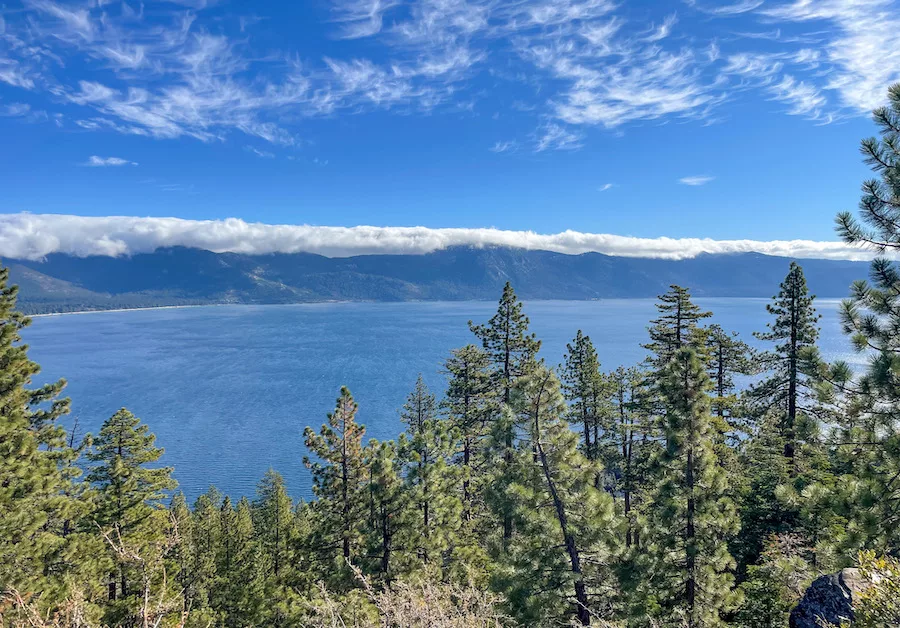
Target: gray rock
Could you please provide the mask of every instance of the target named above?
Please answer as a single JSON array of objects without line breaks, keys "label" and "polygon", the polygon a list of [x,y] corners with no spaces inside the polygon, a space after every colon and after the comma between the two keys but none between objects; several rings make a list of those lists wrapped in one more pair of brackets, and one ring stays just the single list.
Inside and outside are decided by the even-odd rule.
[{"label": "gray rock", "polygon": [[821,628],[825,622],[834,626],[840,626],[842,621],[852,621],[854,617],[853,606],[854,597],[858,595],[871,584],[854,568],[847,568],[837,573],[819,577],[808,588],[799,604],[790,612],[790,628]]}]

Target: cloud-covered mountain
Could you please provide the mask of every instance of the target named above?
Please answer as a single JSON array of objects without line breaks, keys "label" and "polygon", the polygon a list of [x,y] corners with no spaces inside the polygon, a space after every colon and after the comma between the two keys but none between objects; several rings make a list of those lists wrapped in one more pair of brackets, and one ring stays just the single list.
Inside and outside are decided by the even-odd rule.
[{"label": "cloud-covered mountain", "polygon": [[[370,255],[336,258],[306,253],[240,254],[176,247],[128,256],[74,256],[55,252],[40,260],[4,260],[11,268],[12,280],[20,285],[20,302],[27,312],[42,312],[190,304],[235,303],[287,303],[344,300],[386,301],[496,299],[505,281],[511,281],[524,299],[584,299],[655,297],[673,283],[690,287],[696,296],[768,297],[774,294],[787,271],[790,259],[757,254],[700,254],[693,258],[676,260],[609,256],[594,252],[577,255],[502,247],[453,247],[419,255]],[[812,291],[822,297],[846,296],[850,282],[867,276],[867,265],[863,262],[818,259],[802,261]]]},{"label": "cloud-covered mountain", "polygon": [[219,253],[241,253],[254,255],[276,253],[310,253],[332,257],[379,254],[392,255],[431,253],[458,246],[481,247],[505,247],[576,255],[590,252],[623,257],[687,259],[703,254],[759,253],[782,257],[863,260],[871,258],[868,251],[841,243],[804,240],[761,241],[749,240],[716,240],[705,238],[644,238],[572,231],[550,234],[482,228],[375,227],[369,226],[343,227],[250,223],[234,218],[219,220],[188,220],[176,218],[114,216],[105,217],[21,213],[0,215],[0,257],[37,260],[56,252],[77,256],[114,256],[150,253],[162,247],[198,248]]}]

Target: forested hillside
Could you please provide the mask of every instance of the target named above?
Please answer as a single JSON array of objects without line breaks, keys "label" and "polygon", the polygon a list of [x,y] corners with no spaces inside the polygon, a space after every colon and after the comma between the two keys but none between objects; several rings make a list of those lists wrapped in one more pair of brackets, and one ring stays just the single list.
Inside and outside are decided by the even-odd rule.
[{"label": "forested hillside", "polygon": [[[400,626],[432,627],[585,625],[627,627],[783,627],[810,581],[856,563],[869,585],[844,617],[818,617],[863,628],[900,625],[900,526],[900,276],[894,263],[881,258],[872,264],[872,282],[857,282],[842,310],[845,331],[871,359],[863,372],[852,373],[847,363],[824,363],[817,349],[818,318],[802,267],[789,263],[769,305],[770,323],[756,335],[767,348],[755,352],[728,330],[706,323],[710,314],[692,302],[690,290],[674,284],[660,296],[645,344],[647,359],[631,367],[598,364],[595,340],[575,329],[563,364],[556,367],[537,359],[540,343],[512,286],[506,283],[493,317],[470,323],[472,342],[449,353],[444,365],[449,382],[445,391],[430,391],[418,380],[400,412],[406,430],[392,441],[367,440],[351,391],[343,388],[323,425],[305,428],[306,451],[296,458],[312,472],[315,499],[296,502],[275,469],[261,479],[255,496],[224,496],[213,488],[191,505],[180,495],[149,427],[123,408],[107,420],[98,434],[83,436],[63,419],[69,409],[62,381],[32,390],[29,382],[38,372],[19,336],[29,320],[15,311],[17,291],[0,271],[0,623],[6,626]],[[900,90],[891,89],[892,108],[875,112],[884,136],[864,142],[863,150],[879,176],[864,185],[860,222],[848,213],[838,217],[840,235],[848,241],[900,250]]]},{"label": "forested hillside", "polygon": [[[333,259],[311,254],[244,255],[174,247],[128,257],[76,257],[55,253],[40,261],[8,260],[12,278],[20,287],[20,306],[28,313],[219,303],[289,303],[323,301],[492,300],[508,280],[515,285],[521,298],[529,299],[653,298],[672,284],[691,286],[697,296],[768,297],[790,260],[761,254],[701,255],[693,259],[675,260],[615,257],[593,253],[575,255],[499,247],[487,248],[457,247],[422,255],[370,255]],[[804,260],[804,265],[812,290],[820,296],[837,297],[845,295],[850,282],[866,274],[866,263],[834,260]]]}]

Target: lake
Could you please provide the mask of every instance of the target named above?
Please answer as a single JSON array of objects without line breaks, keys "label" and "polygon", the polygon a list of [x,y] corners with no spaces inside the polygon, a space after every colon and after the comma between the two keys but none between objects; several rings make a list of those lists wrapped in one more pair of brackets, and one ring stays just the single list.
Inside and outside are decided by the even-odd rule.
[{"label": "lake", "polygon": [[[190,501],[213,484],[230,496],[253,495],[256,483],[270,467],[282,472],[294,497],[310,496],[310,476],[302,464],[304,426],[321,426],[343,384],[349,387],[360,406],[359,419],[367,428],[366,438],[393,439],[402,428],[397,413],[419,372],[439,396],[446,382],[440,367],[451,349],[474,341],[466,321],[485,322],[496,309],[496,302],[424,303],[344,303],[254,306],[245,305],[107,312],[36,317],[24,334],[32,358],[42,366],[41,382],[65,376],[81,430],[96,432],[105,419],[125,405],[156,432],[158,445],[165,448],[163,463],[175,467],[175,476]],[[592,337],[605,370],[641,361],[648,321],[655,316],[654,300],[606,300],[591,302],[529,302],[524,305],[533,329],[543,342],[541,354],[550,364],[558,364],[579,327]],[[754,344],[751,333],[766,328],[766,299],[696,299],[715,314],[713,320]],[[840,331],[836,300],[820,300],[815,304],[822,315],[820,347],[827,358],[863,363]]]}]

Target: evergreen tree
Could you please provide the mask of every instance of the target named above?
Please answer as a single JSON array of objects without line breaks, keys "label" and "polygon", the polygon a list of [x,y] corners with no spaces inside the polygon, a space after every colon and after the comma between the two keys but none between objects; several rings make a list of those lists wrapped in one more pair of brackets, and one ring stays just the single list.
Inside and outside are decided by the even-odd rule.
[{"label": "evergreen tree", "polygon": [[600,459],[605,466],[609,493],[616,498],[621,498],[623,511],[626,521],[625,546],[639,545],[639,528],[636,515],[640,510],[643,494],[646,490],[649,462],[657,446],[649,437],[651,433],[651,418],[644,413],[646,391],[644,387],[647,375],[639,369],[621,367],[609,375],[613,420],[609,430],[604,431],[599,445]]},{"label": "evergreen tree", "polygon": [[[596,459],[598,454],[597,444],[600,428],[601,400],[604,400],[605,393],[604,386],[605,382],[600,371],[600,365],[596,350],[590,338],[578,330],[576,337],[572,343],[568,344],[561,375],[564,393],[571,405],[570,414],[573,423],[582,425],[583,437],[583,450],[590,459]],[[590,437],[594,433],[594,444]]]},{"label": "evergreen tree", "polygon": [[[522,305],[516,296],[511,285],[508,281],[504,286],[497,313],[484,325],[476,325],[469,321],[469,327],[480,341],[494,364],[494,390],[503,405],[509,405],[511,392],[518,378],[528,375],[537,365],[537,355],[541,344],[533,334],[528,334],[529,319],[522,313]],[[505,449],[503,453],[503,464],[508,467],[512,462],[514,436],[511,425],[504,436]],[[508,541],[513,534],[512,520],[508,509],[503,508],[503,540]]]},{"label": "evergreen tree", "polygon": [[190,537],[193,548],[192,583],[195,597],[193,601],[193,609],[208,609],[212,607],[212,599],[218,586],[217,571],[222,539],[222,525],[221,508],[223,496],[217,489],[211,487],[206,493],[198,497],[194,504]]},{"label": "evergreen tree", "polygon": [[456,474],[449,463],[456,446],[449,422],[437,419],[435,398],[429,391],[420,375],[400,414],[400,418],[407,427],[406,433],[401,436],[398,449],[405,469],[404,474],[409,486],[409,493],[419,512],[418,522],[413,528],[416,532],[415,549],[425,564],[450,548],[457,533],[462,501],[454,489],[456,485]]},{"label": "evergreen tree", "polygon": [[642,346],[651,352],[648,363],[654,371],[660,372],[680,349],[690,344],[699,345],[702,339],[699,325],[700,321],[711,316],[710,312],[704,311],[692,302],[689,289],[672,284],[669,291],[659,297],[656,306],[658,317],[652,320],[649,330],[650,342]]},{"label": "evergreen tree", "polygon": [[357,558],[362,526],[365,522],[365,478],[362,439],[366,428],[356,422],[357,405],[348,389],[344,386],[337,401],[335,410],[328,415],[328,423],[322,426],[318,435],[308,426],[304,433],[307,447],[317,460],[304,456],[304,464],[312,471],[314,492],[320,503],[322,536],[320,549],[328,552],[339,548],[343,560]]},{"label": "evergreen tree", "polygon": [[838,482],[839,494],[836,505],[847,518],[847,536],[841,544],[846,548],[896,549],[900,541],[895,504],[900,503],[900,490],[896,481],[900,468],[900,272],[892,256],[900,247],[900,86],[900,82],[889,88],[887,105],[876,109],[872,114],[879,136],[862,140],[861,152],[876,176],[863,182],[858,219],[848,211],[837,215],[838,232],[847,243],[863,246],[879,254],[870,267],[870,281],[858,281],[852,286],[850,298],[841,304],[842,329],[852,340],[858,352],[866,354],[868,365],[866,371],[854,376],[846,365],[838,364],[825,369],[824,378],[839,399],[839,429],[832,433],[831,443],[835,448],[841,475]]},{"label": "evergreen tree", "polygon": [[752,351],[747,344],[738,339],[736,332],[728,333],[720,325],[709,325],[706,331],[707,357],[707,367],[713,386],[712,408],[714,416],[720,419],[722,429],[739,428],[747,429],[732,414],[737,403],[734,375],[752,375],[756,368],[752,361]]},{"label": "evergreen tree", "polygon": [[224,502],[221,511],[222,522],[221,526],[222,534],[221,552],[217,570],[219,581],[216,592],[217,608],[224,616],[224,625],[230,628],[246,628],[261,625],[263,618],[264,582],[260,553],[253,524],[253,508],[245,496],[239,500],[237,507],[233,508],[228,497]]},{"label": "evergreen tree", "polygon": [[253,505],[253,525],[259,531],[258,538],[265,566],[264,571],[278,582],[284,579],[291,565],[291,553],[294,537],[294,504],[287,491],[283,477],[275,471],[270,469],[258,484],[255,501]]},{"label": "evergreen tree", "polygon": [[474,345],[468,345],[452,352],[444,367],[449,377],[448,389],[443,405],[452,426],[459,435],[459,450],[456,462],[462,467],[461,494],[464,520],[470,521],[475,513],[481,510],[480,496],[485,464],[483,448],[488,430],[488,423],[493,407],[491,389],[490,358],[483,350]]},{"label": "evergreen tree", "polygon": [[518,383],[517,407],[526,430],[513,464],[513,481],[508,488],[514,507],[516,525],[520,533],[515,536],[503,563],[508,566],[497,573],[497,585],[506,590],[514,613],[527,625],[546,625],[573,617],[582,625],[589,625],[592,617],[608,615],[610,608],[610,590],[603,585],[610,580],[607,568],[615,537],[613,500],[594,484],[600,469],[578,450],[578,440],[565,420],[566,408],[558,379],[549,369],[541,367]]},{"label": "evergreen tree", "polygon": [[759,355],[759,364],[768,373],[764,380],[754,385],[747,393],[758,414],[773,413],[779,418],[781,434],[784,442],[784,454],[794,475],[798,471],[795,458],[799,439],[803,439],[811,428],[811,419],[804,413],[815,399],[815,382],[800,370],[805,351],[814,348],[818,337],[818,317],[813,306],[814,297],[809,295],[804,275],[800,266],[792,262],[787,276],[782,283],[780,292],[767,307],[767,311],[774,316],[774,321],[768,324],[769,332],[755,334],[758,339],[777,343],[773,350]]},{"label": "evergreen tree", "polygon": [[[155,437],[139,419],[123,407],[105,421],[87,458],[92,463],[87,478],[97,489],[97,505],[94,516],[97,525],[108,532],[112,538],[127,544],[148,545],[166,532],[159,526],[166,521],[153,515],[163,507],[161,502],[166,496],[166,492],[174,489],[178,484],[171,478],[172,469],[168,467],[148,467],[159,460],[164,450],[154,446]],[[129,589],[129,571],[121,556],[117,555],[119,582],[108,582],[109,599],[114,600],[119,596],[126,598],[134,592]]]},{"label": "evergreen tree", "polygon": [[182,592],[182,613],[186,615],[200,597],[194,589],[193,566],[195,562],[192,528],[192,514],[183,492],[179,491],[174,496],[169,507],[170,514],[179,532],[178,542],[172,549],[171,556],[174,564],[175,572],[174,576],[179,588]]},{"label": "evergreen tree", "polygon": [[716,457],[708,394],[710,380],[694,347],[683,347],[674,355],[661,374],[660,391],[665,410],[663,429],[665,448],[659,457],[656,471],[659,481],[653,500],[652,552],[655,563],[653,579],[649,583],[664,622],[695,628],[722,625],[722,614],[734,606],[732,569],[734,562],[728,551],[727,539],[737,531],[737,520],[732,502],[727,496],[727,479]]},{"label": "evergreen tree", "polygon": [[522,305],[516,296],[511,284],[507,282],[504,287],[497,313],[484,325],[475,325],[471,320],[468,327],[482,343],[494,364],[494,385],[503,403],[509,404],[511,391],[517,378],[527,375],[537,365],[537,356],[541,343],[536,339],[534,334],[528,334],[529,318],[522,313]]},{"label": "evergreen tree", "polygon": [[788,461],[783,455],[784,443],[779,424],[775,416],[768,415],[759,423],[742,448],[739,465],[745,475],[739,489],[741,530],[732,543],[732,552],[736,558],[739,576],[745,576],[749,567],[758,563],[766,544],[773,538],[791,532],[797,524],[798,515],[797,510],[777,497],[779,488],[791,483]]},{"label": "evergreen tree", "polygon": [[50,607],[66,595],[65,576],[81,566],[71,560],[90,562],[90,556],[79,551],[72,533],[72,520],[83,514],[83,503],[74,487],[78,472],[74,464],[77,453],[59,423],[59,418],[69,412],[69,400],[58,398],[65,385],[64,379],[35,389],[27,388],[41,368],[27,357],[28,347],[21,342],[20,332],[30,324],[30,319],[15,310],[18,287],[8,285],[9,270],[0,267],[0,479],[0,590],[14,589],[26,594],[41,590]]},{"label": "evergreen tree", "polygon": [[369,555],[377,557],[377,572],[389,583],[396,575],[409,569],[412,558],[401,551],[405,544],[413,545],[409,538],[419,535],[412,530],[422,522],[412,511],[421,504],[411,504],[397,465],[399,458],[394,441],[378,442],[373,439],[366,448],[366,467],[368,471],[368,490],[369,512],[367,531]]}]

